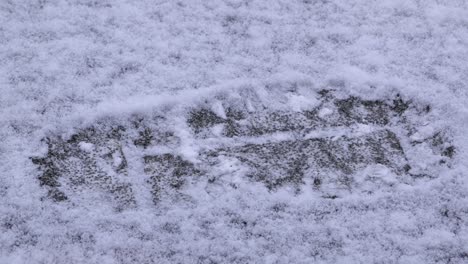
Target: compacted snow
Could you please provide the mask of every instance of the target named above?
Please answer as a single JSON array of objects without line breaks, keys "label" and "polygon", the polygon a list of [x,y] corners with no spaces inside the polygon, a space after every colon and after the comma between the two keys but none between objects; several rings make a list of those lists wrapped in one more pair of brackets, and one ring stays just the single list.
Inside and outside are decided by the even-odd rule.
[{"label": "compacted snow", "polygon": [[454,1],[385,0],[191,1],[1,0],[0,5],[0,263],[468,263],[468,1]]}]

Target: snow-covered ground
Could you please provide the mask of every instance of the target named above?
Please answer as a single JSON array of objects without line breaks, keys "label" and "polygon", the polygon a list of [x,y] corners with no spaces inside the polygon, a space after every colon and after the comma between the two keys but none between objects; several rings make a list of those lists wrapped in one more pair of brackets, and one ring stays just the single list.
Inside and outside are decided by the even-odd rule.
[{"label": "snow-covered ground", "polygon": [[464,0],[291,0],[277,1],[241,0],[209,1],[99,0],[0,0],[0,263],[468,263],[468,2]]}]

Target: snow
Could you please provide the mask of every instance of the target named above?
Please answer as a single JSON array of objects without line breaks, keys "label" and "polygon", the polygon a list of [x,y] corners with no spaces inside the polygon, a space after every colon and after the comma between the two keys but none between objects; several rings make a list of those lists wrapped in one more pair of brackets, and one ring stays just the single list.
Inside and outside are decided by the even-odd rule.
[{"label": "snow", "polygon": [[[262,0],[180,1],[0,0],[0,200],[0,263],[366,263],[468,263],[468,105],[468,2],[461,0],[436,1],[304,0],[266,1]],[[403,179],[387,168],[374,164],[364,168],[351,185],[352,191],[340,189],[330,180],[322,192],[315,190],[309,178],[300,188],[287,186],[271,192],[263,183],[246,180],[247,170],[233,157],[224,157],[209,174],[216,178],[214,185],[196,175],[175,195],[169,194],[156,205],[152,200],[143,166],[136,162],[142,155],[173,152],[198,165],[202,149],[249,143],[281,142],[303,136],[285,132],[257,137],[223,139],[221,124],[197,138],[185,122],[191,110],[203,105],[224,120],[228,114],[223,102],[244,102],[249,113],[265,109],[300,113],[321,106],[318,92],[323,89],[334,89],[338,97],[356,96],[368,100],[388,99],[397,94],[422,106],[428,104],[432,108],[425,117],[415,114],[406,117],[414,126],[410,136],[402,123],[396,126],[413,167],[410,173],[433,169],[434,178]],[[125,210],[115,210],[111,194],[103,195],[98,187],[72,187],[64,180],[59,183],[70,193],[77,193],[73,202],[58,203],[47,198],[47,191],[38,180],[40,173],[30,158],[45,156],[49,150],[45,138],[56,136],[67,139],[77,131],[97,123],[116,122],[130,126],[133,115],[147,118],[160,115],[167,117],[166,123],[155,123],[158,129],[171,128],[178,142],[141,150],[127,142],[122,146],[129,163],[126,175],[115,179],[134,186],[136,206]],[[446,167],[438,167],[435,153],[425,152],[430,143],[411,146],[411,142],[426,139],[438,131],[445,131],[457,152]],[[306,131],[304,139],[355,137],[374,133],[374,126],[359,124]],[[79,141],[77,146],[88,156],[100,150],[99,142]],[[326,120],[337,111],[324,106],[317,115]],[[125,160],[115,151],[110,164],[118,168]],[[339,197],[335,199],[323,199],[325,192]]]},{"label": "snow", "polygon": [[79,145],[80,149],[87,152],[91,152],[93,150],[94,146],[92,143],[84,142],[80,142]]}]

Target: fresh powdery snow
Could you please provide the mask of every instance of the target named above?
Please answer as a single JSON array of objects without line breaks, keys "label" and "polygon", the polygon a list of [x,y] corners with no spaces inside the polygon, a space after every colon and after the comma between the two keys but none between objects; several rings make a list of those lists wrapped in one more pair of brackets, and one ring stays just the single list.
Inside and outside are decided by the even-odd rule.
[{"label": "fresh powdery snow", "polygon": [[0,0],[0,264],[109,263],[344,263],[468,263],[468,0],[276,0],[199,0],[177,1],[153,0]]}]

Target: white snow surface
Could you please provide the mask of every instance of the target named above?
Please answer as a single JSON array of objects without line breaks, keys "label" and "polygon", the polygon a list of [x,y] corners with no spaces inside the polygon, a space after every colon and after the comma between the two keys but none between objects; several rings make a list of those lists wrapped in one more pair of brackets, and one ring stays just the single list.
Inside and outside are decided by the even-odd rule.
[{"label": "white snow surface", "polygon": [[[468,2],[463,0],[279,0],[169,1],[147,0],[0,0],[0,263],[448,263],[468,263]],[[45,198],[46,190],[39,185],[37,168],[29,157],[46,154],[47,146],[41,139],[50,134],[68,135],[100,118],[108,116],[124,119],[133,113],[146,113],[167,108],[181,141],[179,152],[187,159],[195,162],[200,144],[191,135],[181,116],[192,106],[209,99],[212,108],[220,117],[226,113],[212,95],[224,93],[235,98],[244,87],[256,90],[266,105],[273,108],[288,107],[294,111],[311,108],[319,103],[313,95],[321,89],[332,88],[345,95],[353,95],[368,99],[384,98],[397,92],[407,99],[430,104],[433,109],[413,138],[423,138],[442,128],[447,128],[457,149],[453,164],[431,180],[422,179],[409,184],[399,183],[394,175],[383,167],[368,168],[368,173],[376,182],[365,181],[366,175],[356,180],[359,188],[339,199],[324,199],[306,184],[299,192],[288,188],[270,191],[261,184],[249,182],[228,158],[221,168],[228,182],[236,182],[236,189],[221,185],[209,188],[195,181],[183,190],[188,199],[162,201],[156,205],[150,202],[149,193],[142,188],[135,208],[118,212],[90,196],[86,203],[57,203]],[[133,186],[141,185],[141,168],[132,168]],[[290,86],[299,87],[299,93],[287,94]],[[93,150],[91,144],[82,142],[83,151]],[[120,156],[114,156],[116,166],[122,162]],[[362,126],[357,131],[364,134],[369,128]],[[319,114],[326,116],[334,110],[328,109]],[[426,157],[412,157],[424,163]],[[278,140],[289,135],[276,135]],[[273,94],[267,86],[279,92]]]}]

